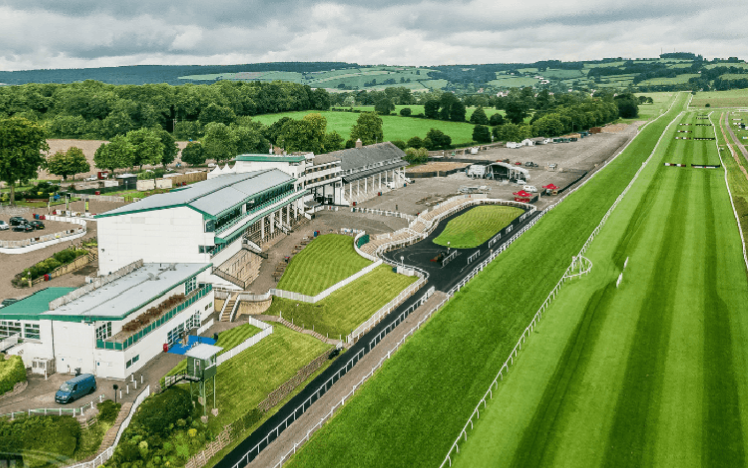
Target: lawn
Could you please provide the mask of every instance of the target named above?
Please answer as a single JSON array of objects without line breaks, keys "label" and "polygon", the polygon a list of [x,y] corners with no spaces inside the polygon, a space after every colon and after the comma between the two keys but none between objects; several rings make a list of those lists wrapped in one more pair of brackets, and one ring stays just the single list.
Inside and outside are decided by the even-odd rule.
[{"label": "lawn", "polygon": [[394,273],[390,266],[382,265],[348,285],[334,292],[323,300],[314,304],[300,302],[274,297],[271,307],[266,313],[272,315],[281,315],[284,319],[334,338],[344,337],[399,294],[402,290],[419,279],[415,276],[411,277]]},{"label": "lawn", "polygon": [[[405,343],[339,412],[301,449],[287,466],[321,467],[336,466],[379,467],[439,466],[462,427],[534,314],[600,220],[650,153],[667,124],[673,120],[686,102],[686,96],[682,94],[676,106],[665,116],[646,127],[617,159],[595,175],[584,187],[570,195],[513,244],[451,300]],[[521,282],[517,278],[517,271],[523,272]]]},{"label": "lawn", "polygon": [[522,209],[513,207],[489,205],[475,207],[462,215],[449,221],[444,230],[433,242],[440,245],[458,249],[468,249],[476,247],[485,242],[523,213]]},{"label": "lawn", "polygon": [[[473,125],[467,122],[455,122],[405,117],[391,115],[382,117],[383,125],[384,141],[407,140],[415,136],[425,138],[427,132],[432,128],[439,129],[451,137],[453,145],[468,145],[472,143],[472,137]],[[298,111],[254,116],[253,120],[260,122],[265,125],[270,125],[283,117],[299,119],[310,113],[321,113],[327,120],[327,132],[336,131],[346,140],[350,138],[351,129],[355,124],[360,114],[351,112],[315,111]]]},{"label": "lawn", "polygon": [[[424,104],[413,104],[411,105],[395,105],[395,111],[392,113],[398,115],[403,108],[407,108],[411,109],[412,115],[424,114]],[[505,110],[500,110],[490,107],[484,107],[484,111],[487,117],[491,118],[491,115],[496,114],[506,115]],[[374,112],[374,105],[371,106],[359,106],[353,107],[354,110],[358,110],[364,112]],[[474,107],[466,107],[466,120],[469,120],[473,113],[478,108]],[[532,117],[528,117],[525,121],[529,121]]]},{"label": "lawn", "polygon": [[293,257],[278,284],[278,289],[314,296],[372,264],[372,262],[360,256],[354,249],[352,237],[338,234],[327,234],[317,238],[309,244],[298,254]]},{"label": "lawn", "polygon": [[[735,409],[744,407],[748,382],[742,369],[748,353],[743,344],[748,333],[748,321],[742,311],[748,310],[748,283],[741,245],[722,171],[663,167],[663,162],[720,164],[714,141],[677,141],[671,138],[673,127],[663,141],[661,148],[586,253],[594,265],[592,274],[565,287],[512,370],[453,461],[457,467],[485,466],[501,459],[504,466],[599,466],[622,467],[659,466],[745,466],[747,415]],[[628,262],[620,288],[614,284],[627,258]]]},{"label": "lawn", "polygon": [[[219,355],[224,353],[234,348],[261,331],[260,329],[249,324],[244,324],[222,332],[218,335],[218,339],[215,345],[223,348]],[[183,359],[179,364],[173,368],[166,374],[167,376],[174,375],[184,372],[187,366],[187,360]]]},{"label": "lawn", "polygon": [[703,108],[709,103],[711,108],[720,108],[739,107],[748,108],[748,89],[737,89],[737,90],[702,92],[697,92],[694,96],[690,107]]}]

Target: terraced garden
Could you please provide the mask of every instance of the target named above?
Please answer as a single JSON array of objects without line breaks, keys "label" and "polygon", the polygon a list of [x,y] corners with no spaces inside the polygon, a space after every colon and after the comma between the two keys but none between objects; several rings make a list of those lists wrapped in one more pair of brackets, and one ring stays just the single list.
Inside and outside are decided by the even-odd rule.
[{"label": "terraced garden", "polygon": [[292,258],[278,285],[278,289],[314,296],[373,263],[358,255],[355,251],[352,237],[338,234],[327,234],[317,238],[309,244],[298,254]]},{"label": "terraced garden", "polygon": [[[303,467],[352,466],[363,467],[432,467],[439,466],[471,413],[539,306],[567,268],[571,257],[578,252],[589,235],[653,149],[663,131],[685,105],[687,96],[682,93],[671,110],[644,128],[617,159],[595,175],[584,187],[568,196],[565,201],[546,215],[462,290],[423,327],[408,340],[398,351],[292,459],[286,466]],[[551,338],[556,332],[549,326],[538,337]],[[515,412],[514,406],[493,403],[509,412]],[[491,440],[487,445],[502,445],[501,441]],[[495,458],[488,465],[506,462]],[[522,271],[522,281],[517,280],[517,271]],[[575,446],[580,447],[584,440],[580,439]]]},{"label": "terraced garden", "polygon": [[475,207],[464,214],[449,221],[447,225],[440,235],[434,239],[433,243],[458,249],[468,249],[476,247],[487,241],[503,228],[509,225],[512,221],[523,213],[522,209],[505,206],[488,205]]},{"label": "terraced garden", "polygon": [[[748,354],[743,344],[748,333],[748,284],[740,239],[722,169],[696,169],[691,164],[721,164],[715,142],[674,140],[677,125],[670,128],[652,160],[585,254],[594,264],[591,274],[565,287],[497,392],[454,460],[456,466],[598,466],[621,467],[696,466],[745,467],[747,415],[743,412],[748,381],[743,370]],[[681,119],[685,123],[705,122],[691,114]],[[686,164],[690,167],[665,167],[664,162]],[[703,127],[714,137],[713,127]],[[615,287],[621,272],[624,280]]]}]

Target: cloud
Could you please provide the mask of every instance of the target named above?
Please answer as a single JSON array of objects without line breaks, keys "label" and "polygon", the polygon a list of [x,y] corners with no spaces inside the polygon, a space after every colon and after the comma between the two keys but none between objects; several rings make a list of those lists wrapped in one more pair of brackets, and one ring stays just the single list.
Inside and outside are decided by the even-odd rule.
[{"label": "cloud", "polygon": [[569,0],[562,2],[543,0],[504,1],[486,0],[362,0],[340,1],[280,0],[222,0],[213,2],[149,0],[106,2],[91,0],[5,0],[0,9],[4,27],[0,31],[0,67],[4,70],[106,66],[137,64],[222,64],[273,61],[347,61],[365,64],[383,63],[413,65],[514,62],[532,62],[546,59],[587,60],[613,56],[652,57],[664,50],[693,51],[711,57],[739,56],[743,49],[743,4],[716,0],[705,6],[703,0],[630,0],[626,2],[607,0]]}]

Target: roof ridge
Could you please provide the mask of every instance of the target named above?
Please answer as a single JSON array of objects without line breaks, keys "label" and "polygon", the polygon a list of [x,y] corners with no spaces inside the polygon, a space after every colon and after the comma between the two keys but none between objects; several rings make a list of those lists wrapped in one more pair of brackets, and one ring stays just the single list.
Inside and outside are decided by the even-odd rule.
[{"label": "roof ridge", "polygon": [[246,173],[242,173],[226,174],[227,175],[234,175],[239,176],[246,175],[250,175],[250,177],[245,177],[231,183],[227,185],[220,186],[216,188],[211,191],[203,193],[193,198],[188,199],[184,204],[189,204],[194,202],[199,199],[215,193],[219,191],[227,188],[237,184],[256,177],[273,169],[262,169],[260,170]]}]

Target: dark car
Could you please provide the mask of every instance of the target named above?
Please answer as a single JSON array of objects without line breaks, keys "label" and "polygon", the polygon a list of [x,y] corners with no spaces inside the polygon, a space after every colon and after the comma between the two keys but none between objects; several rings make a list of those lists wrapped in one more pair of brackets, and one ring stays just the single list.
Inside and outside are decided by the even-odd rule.
[{"label": "dark car", "polygon": [[65,382],[55,394],[55,402],[63,404],[69,403],[83,396],[93,393],[96,389],[96,384],[95,377],[91,374],[83,374]]},{"label": "dark car", "polygon": [[14,226],[13,225],[12,231],[17,232],[32,232],[34,231],[34,227],[33,227],[29,224],[19,224]]},{"label": "dark car", "polygon": [[41,230],[45,229],[45,225],[40,221],[36,220],[34,220],[29,223],[34,229]]},{"label": "dark car", "polygon": [[16,226],[20,224],[26,224],[29,222],[24,218],[19,216],[15,216],[10,218],[9,223],[12,226]]}]

